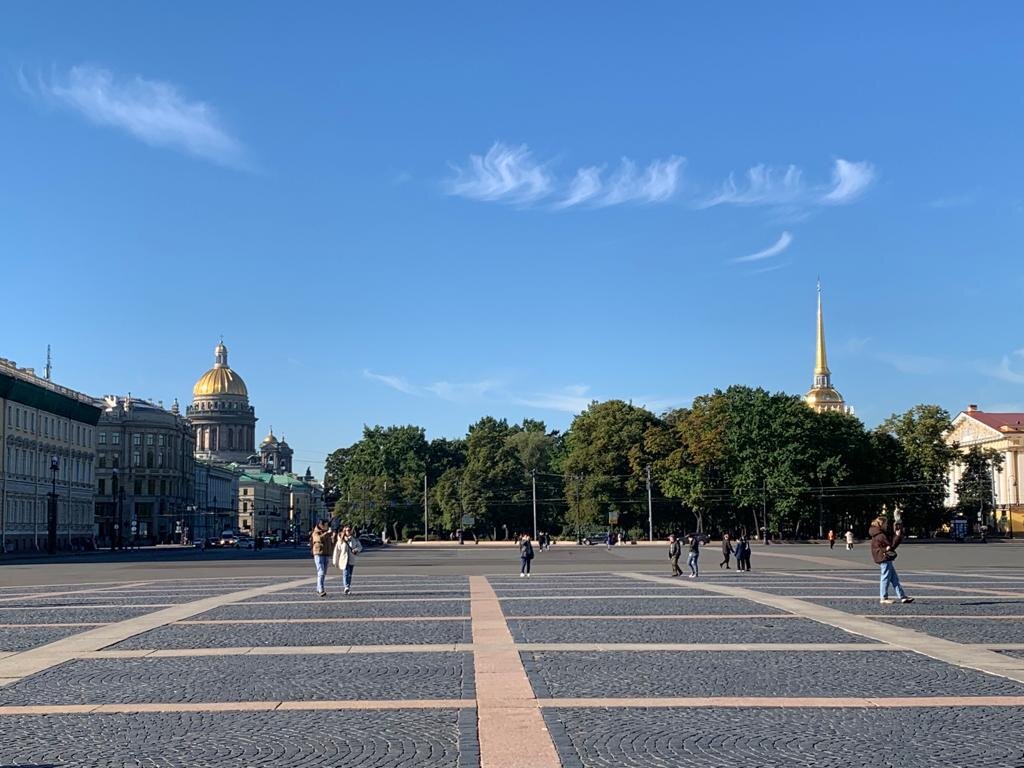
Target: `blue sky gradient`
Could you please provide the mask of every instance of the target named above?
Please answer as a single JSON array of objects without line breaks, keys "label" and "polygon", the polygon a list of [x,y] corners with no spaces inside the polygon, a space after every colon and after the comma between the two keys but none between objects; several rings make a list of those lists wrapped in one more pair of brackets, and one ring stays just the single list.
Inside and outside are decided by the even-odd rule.
[{"label": "blue sky gradient", "polygon": [[97,395],[116,392],[185,403],[222,333],[260,417],[259,434],[272,424],[316,471],[327,451],[356,439],[363,423],[421,423],[431,436],[458,436],[478,416],[535,417],[563,429],[586,400],[620,397],[660,410],[736,382],[802,394],[812,382],[816,277],[822,276],[833,381],[869,426],[918,402],[937,402],[955,412],[973,401],[986,410],[1024,410],[1024,340],[1017,317],[1024,212],[1020,29],[1024,11],[1018,4],[924,4],[587,3],[313,4],[301,6],[109,3],[52,5],[6,3],[0,33],[0,242],[4,311],[0,355],[41,368],[50,342],[57,381]]}]

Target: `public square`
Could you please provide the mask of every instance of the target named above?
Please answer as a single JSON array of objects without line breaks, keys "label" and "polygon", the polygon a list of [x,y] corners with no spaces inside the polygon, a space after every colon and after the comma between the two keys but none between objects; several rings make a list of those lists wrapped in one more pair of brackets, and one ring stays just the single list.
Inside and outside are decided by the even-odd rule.
[{"label": "public square", "polygon": [[536,555],[532,577],[520,578],[515,545],[416,545],[367,550],[359,557],[351,596],[342,595],[338,571],[330,571],[326,600],[315,595],[312,562],[302,549],[200,553],[174,550],[0,565],[0,766],[460,766],[508,767],[689,766],[1000,766],[1024,766],[1024,546],[1006,544],[909,544],[902,547],[898,566],[914,604],[879,605],[877,572],[866,546],[782,545],[755,547],[751,573],[720,569],[715,546],[702,553],[700,579],[670,578],[664,546],[581,547],[563,543]]}]

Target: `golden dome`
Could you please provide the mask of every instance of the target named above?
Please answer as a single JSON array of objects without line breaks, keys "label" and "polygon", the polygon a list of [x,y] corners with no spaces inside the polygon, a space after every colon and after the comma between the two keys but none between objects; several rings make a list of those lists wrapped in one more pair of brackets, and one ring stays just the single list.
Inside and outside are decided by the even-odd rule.
[{"label": "golden dome", "polygon": [[261,445],[278,444],[278,440],[274,435],[271,428],[270,433],[262,440]]},{"label": "golden dome", "polygon": [[247,387],[241,377],[228,366],[228,350],[222,341],[215,347],[215,365],[200,377],[194,386],[193,391],[193,397],[229,395],[248,397]]},{"label": "golden dome", "polygon": [[214,367],[207,371],[196,383],[193,389],[194,397],[204,396],[233,395],[248,397],[247,387],[241,377],[231,369],[227,367]]}]

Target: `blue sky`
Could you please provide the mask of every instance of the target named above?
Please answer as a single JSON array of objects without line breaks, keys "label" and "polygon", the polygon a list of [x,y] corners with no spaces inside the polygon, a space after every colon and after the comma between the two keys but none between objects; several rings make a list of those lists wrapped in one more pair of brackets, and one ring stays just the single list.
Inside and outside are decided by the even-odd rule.
[{"label": "blue sky", "polygon": [[812,381],[816,277],[822,275],[833,381],[869,426],[918,402],[937,402],[955,412],[972,401],[987,410],[1024,409],[1024,334],[1018,321],[1023,224],[1020,6],[1013,3],[793,4],[731,3],[172,4],[50,4],[6,3],[0,31],[0,253],[4,307],[0,355],[40,368],[52,343],[57,381],[97,395],[116,392],[185,403],[222,333],[265,429],[271,424],[296,448],[297,463],[318,465],[327,451],[356,439],[363,423],[421,423],[431,436],[458,435],[480,415],[540,418],[561,429],[588,399],[627,398],[659,410],[732,382],[803,393]]}]

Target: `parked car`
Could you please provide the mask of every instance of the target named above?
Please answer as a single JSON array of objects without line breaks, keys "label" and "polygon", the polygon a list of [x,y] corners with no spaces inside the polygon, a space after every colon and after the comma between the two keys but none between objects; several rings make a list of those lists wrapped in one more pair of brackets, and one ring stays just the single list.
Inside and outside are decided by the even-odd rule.
[{"label": "parked car", "polygon": [[235,538],[235,547],[245,549],[253,549],[255,545],[253,537],[247,536],[239,536]]},{"label": "parked car", "polygon": [[238,537],[233,534],[229,534],[225,535],[223,533],[219,541],[219,546],[224,547],[233,547],[237,546],[238,542]]},{"label": "parked car", "polygon": [[364,548],[371,547],[381,546],[383,543],[379,536],[372,534],[359,534],[358,539]]}]

